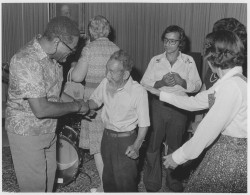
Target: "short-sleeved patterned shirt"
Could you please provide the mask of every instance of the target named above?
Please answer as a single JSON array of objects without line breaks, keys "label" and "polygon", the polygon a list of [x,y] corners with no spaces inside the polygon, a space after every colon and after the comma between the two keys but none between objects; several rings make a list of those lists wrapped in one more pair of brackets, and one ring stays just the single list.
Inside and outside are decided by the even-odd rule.
[{"label": "short-sleeved patterned shirt", "polygon": [[28,98],[37,98],[46,97],[48,101],[54,102],[58,102],[63,79],[63,75],[62,66],[58,64],[55,60],[50,60],[47,55],[43,50],[37,40],[42,35],[38,35],[18,52],[18,53],[13,56],[10,63],[9,73],[9,81],[8,98],[7,102],[5,127],[8,132],[25,136],[46,134],[55,132],[57,121],[57,119],[45,118],[47,119],[39,119],[34,115],[28,102]]}]

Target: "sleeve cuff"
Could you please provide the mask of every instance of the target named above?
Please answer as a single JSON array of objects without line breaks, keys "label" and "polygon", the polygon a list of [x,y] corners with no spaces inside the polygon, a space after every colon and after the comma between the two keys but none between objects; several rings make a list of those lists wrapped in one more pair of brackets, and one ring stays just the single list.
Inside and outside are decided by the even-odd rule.
[{"label": "sleeve cuff", "polygon": [[171,97],[172,94],[164,92],[165,91],[161,91],[160,93],[159,100],[163,101],[168,102],[170,101],[172,96]]},{"label": "sleeve cuff", "polygon": [[98,106],[99,108],[102,104],[102,102],[97,101],[93,99],[93,100]]},{"label": "sleeve cuff", "polygon": [[182,147],[180,148],[173,153],[172,156],[173,160],[179,165],[180,165],[186,162],[188,160],[186,160],[183,152]]}]

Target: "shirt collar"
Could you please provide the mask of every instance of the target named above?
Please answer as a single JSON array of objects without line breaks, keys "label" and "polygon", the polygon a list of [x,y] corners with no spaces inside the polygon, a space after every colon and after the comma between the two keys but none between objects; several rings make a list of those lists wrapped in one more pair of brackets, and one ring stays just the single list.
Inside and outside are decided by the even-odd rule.
[{"label": "shirt collar", "polygon": [[108,38],[106,37],[100,37],[98,38],[94,40],[108,40]]},{"label": "shirt collar", "polygon": [[[35,48],[37,53],[37,57],[38,56],[40,60],[47,58],[49,58],[49,56],[47,54],[42,48],[39,42],[38,43],[38,39],[42,37],[42,35],[38,34],[34,39],[33,47],[34,46]],[[52,59],[53,63],[57,64],[60,68],[62,65],[58,63],[55,59]]]},{"label": "shirt collar", "polygon": [[233,68],[226,73],[223,77],[218,79],[216,82],[211,88],[212,89],[215,91],[217,91],[219,88],[221,83],[222,83],[226,80],[234,76],[235,75],[240,73],[241,75],[243,71],[242,72],[242,67],[238,66],[237,66]]},{"label": "shirt collar", "polygon": [[241,75],[243,71],[241,66],[235,66],[235,67],[228,71],[222,78],[218,79],[218,82],[223,82],[223,81],[228,79],[234,76],[235,75],[240,73]]},{"label": "shirt collar", "polygon": [[35,47],[37,54],[40,59],[41,60],[47,57],[48,57],[44,50],[42,48],[38,41],[38,39],[42,37],[42,35],[38,34],[34,39],[33,47],[34,46]]},{"label": "shirt collar", "polygon": [[129,93],[130,93],[131,88],[132,84],[133,81],[131,76],[130,75],[125,85],[122,87],[118,89],[117,88],[117,92],[124,90],[123,89]]},{"label": "shirt collar", "polygon": [[[160,57],[155,60],[158,62],[163,58],[167,59],[166,58],[166,52],[163,53],[159,56]],[[183,56],[181,51],[179,51],[179,55],[177,56],[177,60],[181,60],[184,61],[184,56]]]}]

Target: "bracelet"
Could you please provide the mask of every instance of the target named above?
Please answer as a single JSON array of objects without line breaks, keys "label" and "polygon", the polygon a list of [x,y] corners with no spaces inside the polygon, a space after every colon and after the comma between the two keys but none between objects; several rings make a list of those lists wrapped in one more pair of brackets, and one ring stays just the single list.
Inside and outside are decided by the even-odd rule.
[{"label": "bracelet", "polygon": [[78,101],[74,99],[73,102],[77,103],[77,104],[79,108],[77,112],[81,112],[80,111],[82,107],[82,104]]}]

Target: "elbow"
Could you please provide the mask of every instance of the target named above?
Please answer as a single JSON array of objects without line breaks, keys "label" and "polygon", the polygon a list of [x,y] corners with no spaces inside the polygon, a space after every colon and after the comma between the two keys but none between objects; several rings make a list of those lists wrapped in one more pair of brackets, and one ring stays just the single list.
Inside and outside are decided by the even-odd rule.
[{"label": "elbow", "polygon": [[201,89],[201,85],[199,85],[195,87],[195,93],[200,91]]},{"label": "elbow", "polygon": [[200,81],[198,84],[197,82],[194,86],[194,90],[190,93],[196,93],[200,91],[202,84]]},{"label": "elbow", "polygon": [[46,118],[45,112],[41,111],[33,111],[33,114],[37,117],[35,118],[42,119]]}]

